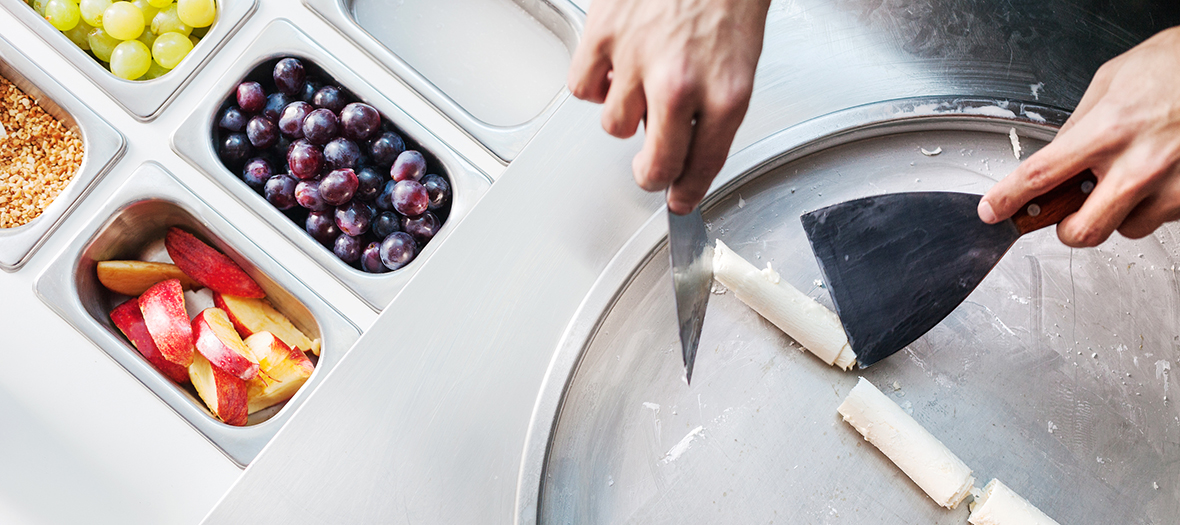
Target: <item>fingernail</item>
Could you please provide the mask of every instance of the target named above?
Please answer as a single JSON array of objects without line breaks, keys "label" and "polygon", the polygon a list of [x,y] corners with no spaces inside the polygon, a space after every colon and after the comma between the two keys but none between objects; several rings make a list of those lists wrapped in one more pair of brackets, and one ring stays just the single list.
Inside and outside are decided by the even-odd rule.
[{"label": "fingernail", "polygon": [[993,224],[997,222],[997,217],[990,203],[986,200],[981,200],[978,206],[978,214],[982,221],[988,224]]}]

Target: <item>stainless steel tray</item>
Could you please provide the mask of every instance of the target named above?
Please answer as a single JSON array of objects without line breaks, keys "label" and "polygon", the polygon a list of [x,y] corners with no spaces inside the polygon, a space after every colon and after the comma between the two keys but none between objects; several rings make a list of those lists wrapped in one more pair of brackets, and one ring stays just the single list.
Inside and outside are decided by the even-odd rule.
[{"label": "stainless steel tray", "polygon": [[[43,301],[123,367],[240,467],[250,463],[361,335],[360,330],[242,234],[162,167],[152,162],[139,167],[100,209],[92,222],[85,227],[37,278],[34,289]],[[131,257],[147,243],[163,236],[168,227],[178,225],[205,239],[236,262],[262,286],[272,304],[310,337],[322,339],[322,348],[315,371],[298,393],[284,404],[252,414],[246,427],[229,426],[214,419],[193,392],[175,385],[147,363],[110,322],[108,313],[117,304],[96,280],[96,261]]]},{"label": "stainless steel tray", "polygon": [[20,269],[32,254],[56,228],[67,214],[72,211],[93,186],[124,153],[125,137],[2,37],[0,37],[0,74],[38,102],[43,109],[77,134],[82,141],[84,149],[83,161],[73,179],[43,212],[39,217],[24,225],[14,228],[0,229],[0,268],[10,272]]},{"label": "stainless steel tray", "polygon": [[[517,523],[757,523],[964,523],[968,509],[942,510],[834,412],[858,376],[821,363],[727,292],[712,296],[691,388],[683,383],[668,269],[665,222],[658,213],[632,238],[600,278],[568,328],[541,393],[524,456],[517,509]],[[1071,250],[1058,243],[1051,228],[1022,238],[967,301],[932,331],[900,353],[862,372],[973,468],[979,485],[997,476],[1061,523],[1166,523],[1180,511],[1180,465],[1175,462],[1180,412],[1167,397],[1180,334],[1180,316],[1175,269],[1180,228],[1172,224],[1140,242],[1116,238],[1093,250]],[[831,307],[798,217],[801,212],[856,197],[893,191],[948,190],[981,193],[1016,165],[1006,131],[1015,127],[1028,155],[1049,140],[1066,115],[1048,108],[964,100],[922,100],[884,103],[847,110],[788,129],[732,156],[704,210],[711,237],[723,240],[756,265],[771,263],[784,279]]]},{"label": "stainless steel tray", "polygon": [[0,0],[0,5],[37,34],[55,50],[138,120],[147,121],[154,119],[163,108],[173,99],[215,52],[227,42],[256,8],[258,0],[217,0],[218,11],[216,20],[207,33],[184,60],[167,75],[149,81],[128,81],[115,76],[93,57],[82,50],[21,0]]},{"label": "stainless steel tray", "polygon": [[[490,124],[474,115],[470,108],[466,108],[399,55],[397,49],[391,49],[365,27],[374,21],[358,21],[354,13],[358,5],[367,0],[303,0],[308,7],[389,70],[404,83],[419,94],[503,162],[511,162],[569,94],[563,84],[540,113],[521,121],[508,124]],[[524,11],[521,15],[531,17],[556,36],[571,56],[579,40],[585,15],[579,7],[566,0],[496,0],[509,4],[514,4]],[[510,85],[522,79],[506,77],[479,79],[490,85]],[[496,24],[495,20],[473,20],[478,25]],[[465,67],[462,63],[452,60],[445,64],[450,67]],[[510,40],[519,36],[502,32],[502,38]],[[437,45],[446,45],[447,38],[439,38]],[[524,57],[504,57],[500,60],[520,59]],[[391,8],[388,3],[381,3],[381,8]],[[420,2],[431,0],[410,0]]]},{"label": "stainless steel tray", "polygon": [[[242,51],[241,58],[210,88],[207,96],[185,120],[172,137],[173,149],[196,168],[221,186],[303,251],[371,307],[378,311],[385,307],[433,253],[491,184],[491,180],[456,153],[382,94],[321,47],[307,35],[285,20],[278,20],[268,25],[255,40]],[[255,192],[224,166],[218,157],[212,139],[211,130],[221,103],[241,80],[261,62],[280,56],[297,56],[314,63],[357,97],[376,108],[410,138],[439,160],[452,184],[453,194],[450,215],[439,232],[411,264],[399,270],[382,274],[369,274],[348,266],[308,235],[301,226],[294,223]]]}]

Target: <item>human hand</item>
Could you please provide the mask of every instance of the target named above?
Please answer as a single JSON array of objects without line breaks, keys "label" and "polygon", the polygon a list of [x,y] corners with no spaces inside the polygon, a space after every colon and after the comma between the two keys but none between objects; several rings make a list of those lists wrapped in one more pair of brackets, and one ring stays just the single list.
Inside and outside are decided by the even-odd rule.
[{"label": "human hand", "polygon": [[984,222],[993,223],[1010,217],[1031,199],[1044,193],[1087,168],[1094,172],[1099,181],[1081,209],[1057,224],[1057,233],[1063,244],[1075,247],[1097,246],[1117,229],[1124,236],[1135,239],[1147,236],[1164,223],[1180,219],[1180,27],[1164,31],[1105,64],[1099,69],[1075,111],[1052,142],[1030,157],[986,193],[977,211]]},{"label": "human hand", "polygon": [[646,191],[667,190],[667,203],[672,213],[687,214],[699,203],[722,166],[749,103],[770,0],[595,0],[590,8],[582,40],[571,61],[568,83],[571,94],[581,99],[603,104],[602,127],[610,134],[624,139],[633,135],[642,119],[646,134],[644,146],[632,161],[633,174],[638,185]]}]

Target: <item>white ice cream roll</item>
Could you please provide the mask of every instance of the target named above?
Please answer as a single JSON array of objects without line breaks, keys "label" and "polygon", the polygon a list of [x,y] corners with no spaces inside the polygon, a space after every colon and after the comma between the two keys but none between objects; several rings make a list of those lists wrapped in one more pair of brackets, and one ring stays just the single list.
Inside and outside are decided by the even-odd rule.
[{"label": "white ice cream roll", "polygon": [[982,494],[971,505],[971,513],[967,521],[972,525],[1059,525],[1056,521],[1049,517],[997,479],[992,479],[985,487]]}]

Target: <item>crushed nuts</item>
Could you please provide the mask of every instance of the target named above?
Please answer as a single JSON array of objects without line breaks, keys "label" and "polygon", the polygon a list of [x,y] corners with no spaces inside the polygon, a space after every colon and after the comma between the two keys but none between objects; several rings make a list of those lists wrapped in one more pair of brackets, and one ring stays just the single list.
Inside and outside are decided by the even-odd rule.
[{"label": "crushed nuts", "polygon": [[20,226],[34,220],[71,181],[83,161],[83,145],[78,136],[46,112],[27,95],[0,76],[0,143],[0,229]]}]

